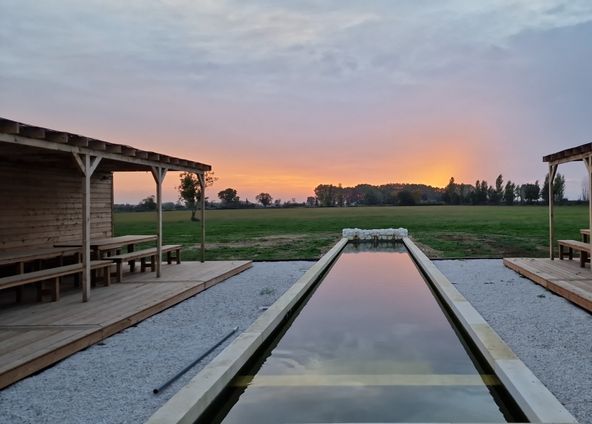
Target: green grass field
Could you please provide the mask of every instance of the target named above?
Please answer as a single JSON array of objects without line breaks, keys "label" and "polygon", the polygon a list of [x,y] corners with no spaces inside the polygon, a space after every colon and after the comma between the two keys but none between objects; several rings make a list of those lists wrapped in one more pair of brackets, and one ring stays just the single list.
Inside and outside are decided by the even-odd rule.
[{"label": "green grass field", "polygon": [[[207,259],[246,259],[269,260],[308,259],[317,258],[323,253],[340,237],[341,229],[346,227],[373,228],[404,227],[408,229],[412,237],[430,257],[485,257],[544,256],[548,254],[548,209],[541,206],[521,206],[505,207],[483,206],[426,206],[420,207],[379,207],[288,209],[222,210],[207,211],[206,220]],[[184,244],[183,259],[188,260],[199,259],[199,223],[190,221],[188,211],[164,212],[164,243]],[[579,239],[579,229],[588,226],[588,209],[584,206],[565,206],[556,208],[557,238]],[[115,235],[155,233],[155,213],[115,213]]]}]

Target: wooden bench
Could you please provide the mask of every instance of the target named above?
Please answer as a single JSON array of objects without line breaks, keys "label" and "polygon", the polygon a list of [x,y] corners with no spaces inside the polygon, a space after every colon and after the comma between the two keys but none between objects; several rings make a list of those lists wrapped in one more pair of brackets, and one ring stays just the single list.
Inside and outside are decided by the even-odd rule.
[{"label": "wooden bench", "polygon": [[566,254],[566,249],[567,251],[568,259],[572,260],[574,251],[580,252],[580,266],[585,268],[585,264],[589,257],[591,248],[590,244],[584,242],[573,240],[558,240],[559,248],[559,258],[562,260]]},{"label": "wooden bench", "polygon": [[[43,297],[43,282],[50,281],[52,285],[52,291],[51,293],[52,301],[58,301],[60,296],[59,285],[61,277],[79,274],[83,271],[83,263],[75,263],[77,264],[65,265],[41,270],[8,276],[0,278],[0,289],[23,286],[27,284],[40,283],[38,291],[38,300],[41,301]],[[104,281],[106,285],[110,285],[110,275],[109,268],[113,262],[105,260],[99,261],[91,261],[91,270],[95,270],[102,269]],[[21,291],[17,291],[17,301],[21,301]]]},{"label": "wooden bench", "polygon": [[[116,275],[116,281],[121,282],[123,277],[123,264],[126,262],[130,262],[130,271],[134,273],[135,265],[133,261],[139,259],[141,262],[141,271],[144,272],[148,265],[153,273],[155,270],[157,251],[156,247],[155,247],[108,257],[106,258],[112,260],[116,263],[117,268]],[[167,253],[167,263],[171,264],[174,259],[178,265],[180,263],[180,255],[181,245],[164,245],[162,248],[162,253]],[[145,261],[149,259],[149,264]]]}]

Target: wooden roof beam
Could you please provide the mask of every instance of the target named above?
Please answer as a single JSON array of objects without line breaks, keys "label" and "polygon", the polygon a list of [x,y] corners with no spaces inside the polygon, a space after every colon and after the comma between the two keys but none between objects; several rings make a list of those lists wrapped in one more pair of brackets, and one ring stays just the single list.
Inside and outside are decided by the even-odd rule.
[{"label": "wooden roof beam", "polygon": [[5,132],[11,134],[19,134],[20,126],[21,125],[17,122],[12,121],[4,119],[0,119],[0,130],[1,132]]},{"label": "wooden roof beam", "polygon": [[89,141],[88,137],[81,136],[77,135],[72,135],[69,140],[69,144],[70,144],[81,147],[88,147],[89,145]]},{"label": "wooden roof beam", "polygon": [[22,126],[19,131],[20,135],[27,137],[38,139],[45,139],[46,137],[46,131],[44,128],[29,126]]},{"label": "wooden roof beam", "polygon": [[46,136],[45,138],[46,140],[62,144],[67,144],[69,139],[68,133],[61,132],[57,131],[46,131]]}]

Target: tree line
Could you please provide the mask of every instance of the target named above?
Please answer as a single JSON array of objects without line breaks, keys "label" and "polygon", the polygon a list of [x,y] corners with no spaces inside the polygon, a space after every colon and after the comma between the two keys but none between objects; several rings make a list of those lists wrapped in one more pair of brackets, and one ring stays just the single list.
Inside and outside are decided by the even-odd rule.
[{"label": "tree line", "polygon": [[[314,206],[327,207],[386,205],[394,205],[407,206],[421,204],[478,205],[495,205],[532,204],[541,202],[548,203],[549,198],[548,175],[541,187],[538,180],[534,183],[517,184],[509,180],[505,183],[501,173],[496,179],[494,185],[489,185],[485,179],[477,180],[474,184],[456,183],[453,176],[444,189],[422,184],[408,184],[394,183],[381,185],[359,184],[353,187],[343,187],[339,184],[320,184],[314,189],[315,197],[308,197],[307,206],[314,202]],[[553,184],[554,202],[559,203],[564,202],[565,186],[565,177],[557,173]]]},{"label": "tree line", "polygon": [[[409,206],[421,204],[478,205],[502,205],[548,203],[549,198],[548,173],[542,185],[537,181],[533,183],[517,184],[509,180],[504,182],[503,175],[499,174],[492,186],[485,180],[478,180],[473,184],[457,183],[452,176],[444,189],[423,184],[392,183],[380,185],[361,184],[351,187],[344,187],[340,184],[319,184],[314,190],[315,196],[309,196],[305,202],[297,202],[294,198],[284,202],[280,199],[274,199],[268,192],[262,192],[255,197],[256,203],[245,200],[241,200],[236,189],[230,187],[217,192],[219,203],[210,202],[205,198],[205,205],[210,208],[254,208],[259,205],[263,207],[333,207],[386,205]],[[195,174],[185,173],[180,175],[180,182],[178,187],[179,201],[163,203],[163,210],[191,210],[191,220],[198,220],[196,213],[201,203],[201,187]],[[114,204],[114,210],[119,212],[138,211],[152,211],[156,209],[155,196],[149,196],[136,205],[124,204]],[[557,173],[553,184],[554,202],[561,203],[565,201],[565,177]],[[218,179],[211,173],[205,173],[205,187],[211,186]]]},{"label": "tree line", "polygon": [[[549,175],[547,174],[541,187],[538,180],[534,183],[517,184],[509,180],[504,183],[503,175],[501,173],[496,179],[494,185],[489,185],[486,180],[477,180],[474,185],[461,183],[460,185],[456,183],[454,177],[451,178],[447,186],[443,189],[442,200],[445,204],[459,205],[463,204],[482,205],[512,205],[516,203],[525,204],[533,204],[541,201],[547,205],[549,201]],[[563,175],[557,174],[553,182],[553,199],[555,203],[560,203],[564,202],[565,188],[565,179]]]},{"label": "tree line", "polygon": [[423,184],[414,184],[391,183],[382,185],[359,184],[352,187],[344,187],[340,184],[336,186],[331,184],[321,184],[314,188],[315,197],[308,197],[307,204],[314,202],[315,206],[328,207],[336,207],[366,205],[397,205],[436,204],[441,202],[442,189]]}]

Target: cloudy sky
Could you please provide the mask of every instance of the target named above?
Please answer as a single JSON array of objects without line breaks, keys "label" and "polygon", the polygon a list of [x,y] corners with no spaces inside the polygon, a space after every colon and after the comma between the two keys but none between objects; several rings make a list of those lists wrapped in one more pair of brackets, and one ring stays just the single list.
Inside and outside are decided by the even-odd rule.
[{"label": "cloudy sky", "polygon": [[[158,1],[0,0],[0,116],[28,123],[78,133],[212,164],[218,177],[214,191],[234,186],[243,200],[265,190],[277,199],[306,198],[318,183],[355,183],[422,182],[443,187],[451,176],[464,183],[486,178],[492,184],[498,174],[519,182],[542,180],[547,170],[541,159],[544,154],[592,141],[592,2],[588,0],[463,1],[383,0],[272,1],[268,0],[182,0]],[[150,175],[119,176],[116,181],[116,202],[137,202],[154,189]],[[569,197],[578,198],[585,172],[582,163],[560,168],[567,176]],[[175,200],[176,176],[167,177],[166,199]]]}]

